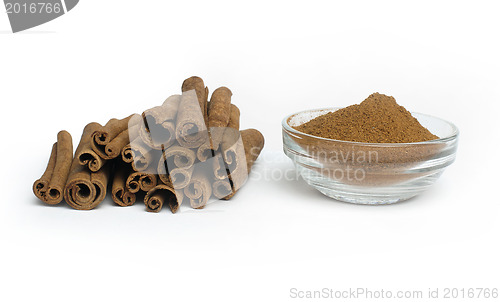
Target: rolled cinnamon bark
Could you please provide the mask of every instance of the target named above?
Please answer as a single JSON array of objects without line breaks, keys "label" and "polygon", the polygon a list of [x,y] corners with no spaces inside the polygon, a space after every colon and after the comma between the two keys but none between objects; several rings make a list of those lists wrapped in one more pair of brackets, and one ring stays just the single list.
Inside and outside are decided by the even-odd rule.
[{"label": "rolled cinnamon bark", "polygon": [[39,179],[34,182],[33,187],[33,191],[36,197],[45,202],[46,196],[48,189],[49,183],[52,176],[55,165],[57,153],[57,142],[53,144],[48,163],[46,169],[43,174]]},{"label": "rolled cinnamon bark", "polygon": [[129,122],[134,115],[131,115],[123,119],[114,119],[109,120],[107,124],[94,132],[90,143],[93,151],[99,156],[104,159],[107,160],[117,157],[120,153],[123,147],[129,143],[129,137],[128,132],[124,132],[128,129]]},{"label": "rolled cinnamon bark", "polygon": [[131,144],[130,143],[125,146],[124,147],[121,152],[122,157],[122,161],[126,163],[131,163],[134,161],[133,152],[131,146]]},{"label": "rolled cinnamon bark", "polygon": [[240,137],[239,126],[240,128],[240,112],[239,108],[235,105],[231,103],[230,119],[227,127],[223,134],[222,141],[221,140],[220,150],[223,152],[228,149],[236,143]]},{"label": "rolled cinnamon bark", "polygon": [[240,126],[240,111],[238,107],[236,105],[232,104],[231,103],[230,116],[229,122],[227,127],[239,130]]},{"label": "rolled cinnamon bark", "polygon": [[191,90],[195,90],[200,109],[206,125],[208,124],[208,116],[207,111],[208,107],[207,105],[209,92],[207,86],[206,88],[203,81],[200,77],[192,76],[184,81],[181,88],[182,92],[186,92]]},{"label": "rolled cinnamon bark", "polygon": [[[80,163],[79,157],[75,157],[73,160],[67,182],[64,191],[64,198],[69,205],[74,208],[80,210],[89,210],[95,208],[105,198],[108,181],[109,171],[109,165],[105,165],[97,172],[92,172],[88,170],[86,166],[82,166]],[[82,154],[83,150],[89,148],[92,133],[95,131],[96,123],[90,123],[85,128],[75,154]]]},{"label": "rolled cinnamon bark", "polygon": [[117,136],[109,143],[105,147],[106,153],[110,158],[114,158],[119,157],[125,147],[131,143],[130,138],[138,135],[133,133],[134,131],[138,132],[138,129],[141,122],[141,116],[137,114],[133,114],[129,120],[127,129],[123,131]]},{"label": "rolled cinnamon bark", "polygon": [[[163,183],[168,184],[172,184],[173,181],[172,176],[172,172],[175,168],[174,174],[176,177],[176,184],[181,186],[185,183],[182,181],[182,177],[189,177],[189,180],[191,174],[189,170],[193,165],[195,161],[196,156],[193,150],[183,147],[176,145],[174,145],[163,151],[162,157],[159,162],[157,171],[160,178]],[[179,187],[175,186],[173,187],[177,189]],[[182,171],[183,169],[188,171]]]},{"label": "rolled cinnamon bark", "polygon": [[214,181],[213,186],[213,194],[216,198],[221,199],[223,199],[229,197],[228,199],[234,195],[230,181],[226,178],[227,179],[218,180]]},{"label": "rolled cinnamon bark", "polygon": [[184,195],[189,198],[191,207],[196,209],[200,209],[204,207],[207,203],[212,194],[212,188],[211,179],[206,170],[201,167],[203,169],[198,169],[194,172],[188,185],[184,189]]},{"label": "rolled cinnamon bark", "polygon": [[153,174],[148,174],[144,173],[140,178],[139,181],[140,187],[142,191],[147,192],[154,188],[156,185],[157,187],[158,179],[157,175]]},{"label": "rolled cinnamon bark", "polygon": [[172,146],[163,152],[164,167],[166,165],[173,168],[186,168],[190,167],[194,164],[196,157],[194,152],[190,149],[184,147],[178,146]]},{"label": "rolled cinnamon bark", "polygon": [[[197,159],[204,163],[206,160],[215,156],[215,151],[219,149],[224,133],[229,124],[232,115],[231,112],[232,111],[231,100],[232,93],[227,87],[220,87],[214,91],[208,104],[208,126],[210,139],[199,147],[197,151]],[[232,127],[236,126],[239,127],[239,109],[237,108],[233,115],[233,123]]]},{"label": "rolled cinnamon bark", "polygon": [[212,94],[209,105],[208,112],[208,125],[211,136],[212,146],[212,150],[217,150],[222,139],[223,134],[226,127],[228,127],[231,115],[231,98],[232,94],[231,90],[226,87],[218,87]]},{"label": "rolled cinnamon bark", "polygon": [[175,168],[171,170],[169,174],[171,183],[175,190],[180,190],[184,188],[190,183],[192,175],[194,170],[194,166],[192,166],[188,168]]},{"label": "rolled cinnamon bark", "polygon": [[140,190],[147,192],[153,188],[157,185],[157,179],[156,175],[142,172],[134,172],[129,174],[126,180],[125,185],[128,191],[133,192],[131,193],[136,193]]},{"label": "rolled cinnamon bark", "polygon": [[80,165],[87,166],[90,171],[95,172],[99,171],[106,161],[97,154],[92,148],[91,144],[92,138],[92,134],[103,127],[99,124],[94,122],[88,124],[84,129],[80,143],[76,153],[75,152],[75,157]]},{"label": "rolled cinnamon bark", "polygon": [[64,198],[69,205],[75,209],[80,210],[90,210],[98,206],[106,196],[106,192],[109,172],[109,165],[105,165],[102,169],[94,173],[89,171],[84,167],[74,161],[72,167],[64,193]]},{"label": "rolled cinnamon bark", "polygon": [[197,149],[196,154],[197,159],[201,162],[205,162],[206,161],[214,156],[214,152],[211,141],[209,140],[208,140],[204,143]]},{"label": "rolled cinnamon bark", "polygon": [[167,173],[164,173],[158,174],[158,176],[161,182],[166,185],[171,186],[172,186],[172,182],[170,176],[167,171]]},{"label": "rolled cinnamon bark", "polygon": [[66,131],[63,130],[58,133],[57,137],[57,141],[53,146],[49,161],[46,169],[41,178],[34,182],[33,189],[35,195],[42,201],[48,204],[54,205],[59,203],[62,201],[64,192],[63,192],[68,176],[73,158],[73,148],[71,135]]},{"label": "rolled cinnamon bark", "polygon": [[188,148],[197,148],[208,141],[208,133],[204,118],[194,90],[183,92],[182,98],[180,103],[176,123],[176,139],[181,146]]},{"label": "rolled cinnamon bark", "polygon": [[170,186],[163,184],[159,184],[149,191],[146,195],[144,200],[146,207],[147,211],[154,212],[159,212],[162,208],[165,203],[168,204],[173,214],[177,212],[183,200],[183,196],[181,192],[175,190]]},{"label": "rolled cinnamon bark", "polygon": [[140,186],[139,181],[140,183],[141,172],[134,172],[130,174],[129,174],[125,182],[125,186],[128,191],[135,194],[136,193],[140,191]]},{"label": "rolled cinnamon bark", "polygon": [[130,206],[134,204],[136,200],[136,194],[135,194],[126,189],[126,180],[131,171],[130,167],[122,163],[123,164],[117,164],[113,178],[112,189],[112,198],[115,203],[121,206]]},{"label": "rolled cinnamon bark", "polygon": [[229,177],[232,187],[232,193],[223,199],[230,199],[243,185],[247,179],[253,164],[259,155],[264,145],[264,137],[257,129],[247,129],[240,132],[241,138],[238,142],[228,149],[223,153],[226,165],[229,171]]},{"label": "rolled cinnamon bark", "polygon": [[140,129],[140,136],[147,145],[154,149],[158,149],[158,150],[167,148],[175,142],[175,123],[181,97],[180,95],[172,95],[160,106],[144,111],[142,115],[143,122]]},{"label": "rolled cinnamon bark", "polygon": [[223,157],[222,158],[222,154],[218,154],[214,157],[213,162],[213,167],[214,175],[216,180],[223,180],[228,178],[229,172]]},{"label": "rolled cinnamon bark", "polygon": [[251,168],[258,157],[264,146],[265,141],[263,136],[261,132],[255,129],[247,129],[240,132],[244,147],[247,169],[248,172],[250,172]]},{"label": "rolled cinnamon bark", "polygon": [[[221,155],[230,148],[233,147],[240,138],[240,133],[239,129],[240,121],[240,112],[239,108],[235,105],[231,103],[230,110],[230,118],[227,126],[223,134],[219,150],[220,150]],[[227,178],[229,173],[230,173],[229,168],[220,154],[216,154],[213,163],[213,167],[215,179],[219,180],[223,180]]]},{"label": "rolled cinnamon bark", "polygon": [[147,170],[154,166],[154,163],[158,162],[158,158],[160,157],[161,153],[160,151],[151,148],[145,144],[139,136],[134,141],[130,143],[130,149],[125,150],[123,151],[126,157],[126,163],[130,158],[132,159],[131,164],[134,171],[142,172]]},{"label": "rolled cinnamon bark", "polygon": [[123,161],[127,163],[131,163],[134,161],[133,152],[131,146],[131,142],[134,142],[139,136],[139,132],[142,122],[142,118],[141,116],[137,114],[132,117],[129,121],[129,125],[127,130],[129,138],[128,139],[129,143],[124,146],[121,151],[121,156]]}]

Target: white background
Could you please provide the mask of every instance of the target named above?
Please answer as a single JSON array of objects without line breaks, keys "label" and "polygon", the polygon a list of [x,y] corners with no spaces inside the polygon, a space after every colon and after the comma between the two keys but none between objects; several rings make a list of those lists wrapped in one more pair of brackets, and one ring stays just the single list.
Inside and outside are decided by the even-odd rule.
[{"label": "white background", "polygon": [[[0,98],[2,106],[0,245],[0,301],[291,301],[290,289],[319,290],[325,287],[340,290],[361,287],[390,290],[426,290],[436,288],[500,287],[498,170],[500,78],[499,7],[495,1],[247,1],[112,1],[82,0],[73,10],[58,19],[25,32],[12,35],[6,14],[0,14]],[[251,180],[230,202],[217,201],[198,212],[185,207],[175,216],[166,209],[157,214],[146,212],[141,201],[129,208],[116,207],[109,198],[93,211],[75,211],[65,204],[54,207],[44,205],[33,196],[30,186],[42,174],[58,130],[70,130],[76,147],[84,125],[93,120],[104,124],[109,118],[126,116],[162,103],[167,96],[180,92],[181,81],[192,75],[202,76],[211,91],[224,84],[233,90],[233,102],[241,108],[242,128],[258,128],[266,137],[266,146],[252,173],[266,177]],[[454,122],[461,131],[457,160],[430,190],[415,199],[389,206],[357,206],[329,199],[299,180],[284,180],[278,175],[294,167],[282,152],[281,119],[286,115],[303,109],[351,105],[378,91],[393,96],[409,110],[431,114]]]}]

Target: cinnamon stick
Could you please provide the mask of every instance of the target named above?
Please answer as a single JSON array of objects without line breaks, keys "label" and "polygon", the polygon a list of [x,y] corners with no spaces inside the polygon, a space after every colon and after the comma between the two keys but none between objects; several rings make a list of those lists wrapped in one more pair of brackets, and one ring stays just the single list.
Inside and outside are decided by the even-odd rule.
[{"label": "cinnamon stick", "polygon": [[212,187],[213,189],[213,194],[216,198],[220,199],[231,198],[234,194],[233,195],[233,190],[230,182],[229,179],[225,178],[227,179],[221,179],[215,180]]},{"label": "cinnamon stick", "polygon": [[133,114],[129,120],[127,129],[123,131],[117,136],[109,143],[105,146],[106,154],[111,158],[115,158],[119,156],[124,148],[131,142],[130,137],[135,137],[138,135],[133,133],[134,131],[138,131],[138,128],[141,122],[141,117],[137,114]]},{"label": "cinnamon stick", "polygon": [[80,165],[87,166],[90,171],[95,172],[99,171],[106,161],[97,154],[92,148],[91,144],[92,138],[92,134],[103,127],[98,123],[93,122],[88,124],[84,130],[85,137],[83,135],[76,153],[75,152],[75,157]]},{"label": "cinnamon stick", "polygon": [[195,161],[196,157],[194,151],[184,147],[178,146],[172,146],[163,152],[163,157],[165,164],[171,167],[182,168],[187,168],[193,165]]},{"label": "cinnamon stick", "polygon": [[157,185],[157,179],[156,175],[142,172],[134,172],[129,174],[125,182],[125,185],[128,191],[135,193],[139,192],[141,190],[147,192],[153,188]]},{"label": "cinnamon stick", "polygon": [[188,168],[175,168],[171,170],[169,174],[172,185],[175,189],[175,190],[179,190],[184,188],[190,183],[192,175],[194,170],[194,166],[192,166]]},{"label": "cinnamon stick", "polygon": [[136,200],[136,194],[135,194],[126,189],[126,180],[131,171],[130,167],[122,163],[123,164],[117,164],[113,179],[112,188],[112,198],[115,203],[121,206],[130,206],[134,204]]},{"label": "cinnamon stick", "polygon": [[177,212],[183,200],[183,196],[181,192],[175,190],[170,186],[163,184],[159,184],[148,192],[145,197],[144,201],[146,206],[147,211],[154,212],[159,212],[162,208],[165,203],[168,204],[173,214]]},{"label": "cinnamon stick", "polygon": [[140,186],[139,182],[140,180],[141,172],[134,172],[130,174],[129,174],[125,182],[125,186],[128,191],[135,194],[136,193],[140,191]]},{"label": "cinnamon stick", "polygon": [[57,142],[53,144],[48,163],[46,169],[43,174],[39,179],[34,182],[33,187],[33,191],[36,197],[45,202],[46,196],[48,189],[49,183],[51,179],[55,165],[57,154]]},{"label": "cinnamon stick", "polygon": [[243,185],[247,179],[253,164],[259,155],[264,145],[264,137],[257,129],[247,129],[240,132],[241,138],[234,145],[223,152],[224,157],[229,173],[229,177],[232,188],[232,193],[223,198],[225,199],[230,199]]},{"label": "cinnamon stick", "polygon": [[222,139],[222,136],[226,127],[228,126],[230,120],[231,112],[231,98],[232,94],[231,90],[226,87],[218,87],[212,94],[209,105],[208,112],[208,125],[211,135],[212,146],[213,150],[217,150]]},{"label": "cinnamon stick", "polygon": [[95,130],[95,131],[92,135],[91,145],[92,149],[97,155],[106,160],[108,160],[117,157],[122,149],[128,143],[128,132],[124,132],[128,129],[130,119],[135,115],[131,115],[127,117],[119,120],[114,118],[109,120],[107,124],[99,129]]},{"label": "cinnamon stick", "polygon": [[175,142],[175,122],[181,98],[180,94],[171,96],[160,106],[144,111],[142,115],[143,122],[140,131],[140,136],[147,145],[154,149],[161,149],[167,148]]},{"label": "cinnamon stick", "polygon": [[211,143],[210,140],[208,140],[204,143],[197,149],[196,154],[197,159],[201,162],[205,162],[206,161],[214,156],[214,151]]},{"label": "cinnamon stick", "polygon": [[208,116],[207,111],[208,107],[207,105],[209,92],[202,79],[196,76],[192,76],[184,81],[182,85],[181,89],[183,93],[189,91],[194,90],[196,93],[197,99],[199,103],[199,107],[200,109],[206,125],[208,124]]},{"label": "cinnamon stick", "polygon": [[224,131],[220,147],[221,151],[223,152],[228,149],[236,143],[240,137],[240,133],[239,129],[240,125],[240,112],[239,108],[235,105],[231,103],[230,117],[228,125],[225,131]]},{"label": "cinnamon stick", "polygon": [[213,159],[213,169],[214,175],[216,180],[220,180],[227,179],[229,174],[229,172],[228,167],[227,167],[223,157],[222,158],[222,154],[217,154]]},{"label": "cinnamon stick", "polygon": [[[235,105],[231,103],[230,110],[230,116],[228,124],[224,131],[220,145],[220,153],[224,154],[223,153],[230,148],[233,147],[240,138],[240,133],[239,129],[240,121],[240,112],[239,108]],[[229,168],[224,159],[224,158],[219,154],[214,157],[213,164],[214,175],[217,180],[223,180],[227,178],[229,173],[230,173]]]},{"label": "cinnamon stick", "polygon": [[159,156],[160,151],[151,148],[144,143],[140,137],[137,137],[134,141],[130,143],[130,149],[124,149],[123,152],[125,155],[125,161],[128,162],[131,158],[130,162],[134,171],[145,171],[157,162]]},{"label": "cinnamon stick", "polygon": [[[161,158],[159,162],[157,171],[160,178],[164,183],[171,184],[172,182],[171,177],[171,173],[173,169],[177,169],[175,174],[180,174],[179,177],[185,176],[189,176],[183,171],[178,170],[181,169],[188,169],[193,166],[196,158],[195,152],[190,149],[181,146],[175,145],[163,151]],[[177,177],[177,183],[182,179],[178,178]]]},{"label": "cinnamon stick", "polygon": [[139,180],[139,184],[142,191],[147,192],[154,188],[157,185],[158,181],[157,175],[153,174],[144,173],[141,176]]},{"label": "cinnamon stick", "polygon": [[208,136],[207,129],[203,113],[197,98],[195,90],[188,90],[190,91],[183,92],[178,111],[176,123],[176,139],[181,146],[188,148],[197,148],[208,141]]},{"label": "cinnamon stick", "polygon": [[131,146],[131,142],[134,142],[139,136],[139,132],[142,122],[142,117],[139,115],[134,115],[129,121],[129,125],[127,130],[129,138],[128,139],[129,143],[124,146],[121,151],[122,162],[123,161],[127,163],[132,163],[134,160],[133,154]]},{"label": "cinnamon stick", "polygon": [[67,131],[61,130],[57,136],[57,141],[53,146],[49,161],[46,169],[41,178],[34,182],[33,187],[34,194],[42,201],[48,204],[54,205],[60,203],[63,198],[63,191],[66,183],[73,158],[73,148],[71,135]]},{"label": "cinnamon stick", "polygon": [[229,122],[227,127],[230,128],[239,130],[240,126],[240,111],[239,109],[236,105],[232,104],[231,103],[230,110],[230,115]]},{"label": "cinnamon stick", "polygon": [[206,169],[197,169],[192,176],[190,181],[188,185],[184,189],[184,193],[187,198],[189,198],[191,207],[196,209],[200,209],[204,207],[207,203],[212,194],[212,185]]},{"label": "cinnamon stick", "polygon": [[[109,171],[109,165],[104,165],[99,171],[95,172],[90,171],[87,167],[81,165],[79,157],[75,157],[73,160],[67,182],[64,191],[64,198],[69,205],[74,208],[80,210],[89,210],[95,208],[105,198],[108,181]],[[85,127],[79,144],[75,153],[76,154],[82,154],[83,150],[89,148],[91,139],[96,127],[101,125],[94,123],[90,123]]]},{"label": "cinnamon stick", "polygon": [[[212,94],[210,102],[208,104],[208,126],[210,139],[199,147],[197,151],[197,158],[202,162],[204,162],[215,155],[215,150],[218,149],[223,137],[224,132],[229,125],[231,114],[231,100],[232,92],[226,87],[219,87]],[[234,113],[237,114],[238,126],[239,128],[239,109]]]}]

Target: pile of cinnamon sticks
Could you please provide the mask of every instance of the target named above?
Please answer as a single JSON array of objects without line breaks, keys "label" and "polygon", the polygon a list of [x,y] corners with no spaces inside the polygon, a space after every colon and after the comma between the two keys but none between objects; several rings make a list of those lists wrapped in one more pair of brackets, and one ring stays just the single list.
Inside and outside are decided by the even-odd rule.
[{"label": "pile of cinnamon sticks", "polygon": [[162,105],[144,111],[141,115],[134,114],[120,120],[112,119],[104,126],[94,122],[86,125],[74,155],[71,135],[64,130],[58,133],[57,140],[53,147],[45,173],[33,185],[34,194],[45,203],[53,205],[60,203],[63,199],[73,208],[81,210],[91,210],[103,201],[110,186],[113,201],[120,206],[132,206],[139,198],[143,198],[147,211],[158,212],[167,204],[174,214],[184,200],[188,200],[192,208],[202,209],[211,198],[229,199],[240,189],[247,179],[252,166],[263,148],[264,138],[257,129],[239,130],[240,110],[231,102],[232,92],[224,86],[215,90],[208,101],[209,92],[202,79],[195,76],[185,80],[182,85],[182,94],[169,97]]}]

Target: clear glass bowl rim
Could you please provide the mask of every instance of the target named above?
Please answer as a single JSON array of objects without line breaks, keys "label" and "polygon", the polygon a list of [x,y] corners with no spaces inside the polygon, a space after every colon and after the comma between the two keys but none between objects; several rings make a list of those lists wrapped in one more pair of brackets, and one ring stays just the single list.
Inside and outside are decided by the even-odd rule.
[{"label": "clear glass bowl rim", "polygon": [[325,111],[327,110],[334,111],[344,108],[342,107],[326,107],[328,108],[323,108],[303,110],[298,112],[293,113],[285,117],[282,121],[282,126],[285,130],[294,134],[307,137],[324,141],[353,144],[363,146],[393,147],[410,146],[426,144],[444,143],[452,141],[458,138],[459,134],[458,127],[452,123],[443,119],[431,115],[415,112],[411,112],[412,116],[414,113],[419,115],[438,120],[447,124],[451,127],[452,130],[450,135],[437,139],[419,142],[405,143],[372,143],[362,142],[348,141],[325,138],[301,132],[288,125],[288,121],[292,116],[297,115],[303,113],[314,111]]}]

